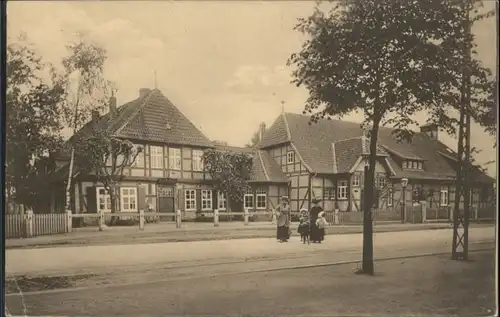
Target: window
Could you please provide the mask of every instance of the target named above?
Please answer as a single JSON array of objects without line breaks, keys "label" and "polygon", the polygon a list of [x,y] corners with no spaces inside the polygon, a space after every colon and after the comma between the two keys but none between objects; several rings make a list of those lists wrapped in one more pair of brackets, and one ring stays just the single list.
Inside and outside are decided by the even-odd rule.
[{"label": "window", "polygon": [[412,169],[417,169],[418,167],[418,162],[416,161],[412,161]]},{"label": "window", "polygon": [[144,168],[144,152],[139,152],[136,157],[134,163],[133,161],[132,167]]},{"label": "window", "polygon": [[226,193],[222,192],[218,192],[218,198],[217,196],[218,206],[218,210],[226,210],[227,208],[227,202]]},{"label": "window", "polygon": [[185,210],[192,211],[192,210],[196,210],[196,191],[192,189],[187,189],[189,190],[185,190]]},{"label": "window", "polygon": [[335,188],[333,187],[326,187],[324,190],[323,194],[324,199],[333,200],[335,199]]},{"label": "window", "polygon": [[389,207],[393,206],[393,190],[394,189],[390,188],[388,190],[387,196],[388,194],[387,199],[387,206]]},{"label": "window", "polygon": [[192,164],[193,170],[194,171],[202,171],[203,169],[203,158],[202,160],[203,155],[203,151],[201,150],[193,150],[192,156],[193,156]]},{"label": "window", "polygon": [[212,210],[212,191],[210,190],[202,190],[201,205],[202,203],[202,210]]},{"label": "window", "polygon": [[137,189],[135,188],[121,188],[120,200],[121,202],[121,211],[124,212],[135,212],[138,210],[137,207]]},{"label": "window", "polygon": [[287,154],[287,164],[293,164],[295,160],[294,151],[288,151]]},{"label": "window", "polygon": [[387,183],[387,179],[383,176],[379,176],[378,175],[377,180],[376,186],[379,188],[383,188],[385,187]]},{"label": "window", "polygon": [[158,169],[162,169],[163,167],[163,147],[153,146],[150,147],[150,152],[151,168]]},{"label": "window", "polygon": [[341,200],[347,199],[347,192],[348,182],[346,181],[339,181],[338,186],[338,199],[342,199]]},{"label": "window", "polygon": [[254,196],[251,190],[248,190],[244,196],[244,208],[247,209],[253,209],[254,207]]},{"label": "window", "polygon": [[96,189],[97,192],[98,210],[97,212],[103,211],[104,212],[111,212],[111,201],[110,196],[106,189],[101,187]]},{"label": "window", "polygon": [[355,187],[359,187],[360,185],[360,176],[355,174],[355,175],[352,176],[352,186]]},{"label": "window", "polygon": [[423,163],[422,162],[418,162],[418,169],[422,170],[423,168]]},{"label": "window", "polygon": [[262,188],[258,188],[256,191],[256,208],[259,209],[266,209],[267,205],[267,197],[266,190]]},{"label": "window", "polygon": [[448,188],[447,186],[442,186],[440,192],[440,206],[448,206],[449,195]]},{"label": "window", "polygon": [[181,149],[177,148],[169,148],[169,168],[175,170],[180,170],[181,168]]}]

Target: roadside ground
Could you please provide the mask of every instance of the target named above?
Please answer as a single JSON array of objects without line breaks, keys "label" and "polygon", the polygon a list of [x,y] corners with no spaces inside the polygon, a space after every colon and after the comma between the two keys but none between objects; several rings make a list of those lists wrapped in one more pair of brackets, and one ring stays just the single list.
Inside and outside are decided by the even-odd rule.
[{"label": "roadside ground", "polygon": [[[155,243],[201,241],[260,238],[270,238],[276,236],[275,225],[268,222],[264,223],[250,223],[246,226],[241,222],[227,223],[220,223],[220,227],[215,227],[210,223],[183,223],[181,228],[176,228],[173,223],[154,224],[146,225],[144,231],[139,231],[138,227],[110,227],[107,231],[99,232],[96,227],[86,228],[81,228],[77,231],[65,234],[34,237],[25,239],[5,239],[5,249],[48,247],[102,245],[145,243]],[[381,224],[375,223],[373,232],[386,232],[443,229],[452,227],[449,223],[403,224],[399,223]],[[327,228],[327,235],[362,233],[362,225],[332,225]],[[492,226],[491,224],[473,224],[472,227],[485,227]],[[292,224],[292,234],[296,235],[296,224]]]},{"label": "roadside ground", "polygon": [[353,264],[289,270],[282,270],[231,275],[207,276],[189,280],[172,280],[104,288],[96,288],[54,293],[25,294],[20,296],[6,296],[6,304],[12,315],[84,316],[297,316],[492,316],[495,310],[494,291],[494,251],[471,252],[472,261],[463,262],[450,260],[447,255],[380,261],[376,261],[376,276],[353,275]]}]

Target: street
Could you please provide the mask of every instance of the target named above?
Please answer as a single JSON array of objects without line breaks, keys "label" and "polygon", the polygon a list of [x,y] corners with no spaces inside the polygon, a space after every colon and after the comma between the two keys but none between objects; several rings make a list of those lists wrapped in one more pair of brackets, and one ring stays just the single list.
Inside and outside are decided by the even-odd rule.
[{"label": "street", "polygon": [[275,243],[274,239],[232,240],[121,246],[67,247],[40,249],[7,250],[6,283],[7,303],[10,314],[26,314],[63,315],[174,315],[261,316],[272,315],[317,316],[376,314],[450,313],[467,316],[479,316],[492,308],[492,293],[494,277],[494,227],[471,228],[470,237],[471,262],[457,262],[449,260],[451,230],[380,233],[375,234],[376,277],[363,277],[352,274],[361,258],[361,235],[348,235],[328,236],[324,244],[316,245],[302,245],[295,236],[288,244]]},{"label": "street", "polygon": [[448,256],[433,256],[399,260],[380,261],[376,263],[377,276],[369,277],[352,274],[353,265],[328,266],[324,267],[218,276],[202,277],[189,280],[178,280],[67,292],[6,297],[10,313],[17,315],[84,316],[357,316],[365,315],[398,316],[421,315],[492,316],[494,304],[494,252],[471,252],[474,262],[461,262],[451,261]]}]

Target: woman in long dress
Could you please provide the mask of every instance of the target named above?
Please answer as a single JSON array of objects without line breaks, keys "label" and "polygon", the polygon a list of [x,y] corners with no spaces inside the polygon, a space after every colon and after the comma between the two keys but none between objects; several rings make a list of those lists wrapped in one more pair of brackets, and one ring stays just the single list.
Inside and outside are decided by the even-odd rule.
[{"label": "woman in long dress", "polygon": [[277,222],[277,239],[280,242],[287,242],[289,238],[290,216],[290,207],[288,197],[282,196],[280,205],[276,208]]},{"label": "woman in long dress", "polygon": [[311,228],[310,233],[310,239],[312,243],[320,243],[324,240],[325,232],[324,228],[319,228],[316,223],[318,218],[318,215],[323,211],[323,207],[319,206],[320,200],[315,198],[313,198],[312,202],[313,206],[310,210],[310,224]]}]

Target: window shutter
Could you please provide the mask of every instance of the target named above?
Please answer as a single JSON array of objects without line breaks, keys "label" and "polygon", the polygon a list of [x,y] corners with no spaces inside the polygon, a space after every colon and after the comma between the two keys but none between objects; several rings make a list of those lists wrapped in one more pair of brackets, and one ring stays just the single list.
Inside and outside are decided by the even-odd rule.
[{"label": "window shutter", "polygon": [[218,191],[216,190],[212,190],[212,200],[213,206],[212,206],[214,210],[217,209],[218,209]]},{"label": "window shutter", "polygon": [[96,187],[94,186],[90,187],[87,187],[86,192],[87,209],[87,213],[97,213],[98,209],[97,203],[97,198]]},{"label": "window shutter", "polygon": [[196,209],[197,211],[201,211],[202,210],[201,201],[201,193],[202,193],[201,189],[196,189],[196,198],[195,196],[196,200]]},{"label": "window shutter", "polygon": [[138,210],[144,210],[147,208],[146,203],[146,189],[142,186],[138,186],[137,189],[137,202]]}]

